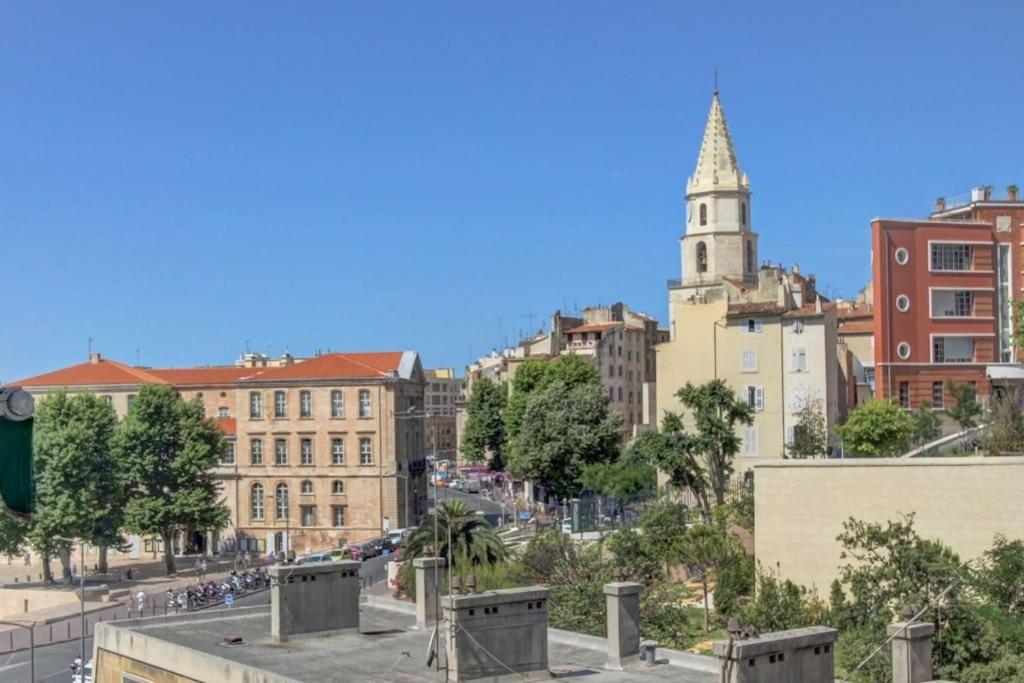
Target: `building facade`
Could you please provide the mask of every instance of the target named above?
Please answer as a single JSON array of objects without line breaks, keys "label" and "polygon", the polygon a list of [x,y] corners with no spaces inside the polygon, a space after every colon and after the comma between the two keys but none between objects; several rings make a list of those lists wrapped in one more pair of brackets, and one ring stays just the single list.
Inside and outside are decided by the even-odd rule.
[{"label": "building facade", "polygon": [[1009,187],[1005,197],[996,199],[988,188],[977,188],[964,200],[938,200],[932,215],[922,220],[880,219],[872,220],[873,287],[875,294],[874,338],[875,372],[879,396],[897,401],[908,410],[927,402],[937,409],[946,406],[945,384],[948,380],[975,384],[981,397],[989,396],[993,382],[1021,380],[1017,354],[1012,340],[1014,323],[1013,302],[1024,290],[1024,206],[1015,187]]},{"label": "building facade", "polygon": [[425,392],[425,409],[427,413],[425,443],[427,449],[439,460],[448,460],[457,458],[457,449],[459,441],[458,424],[456,417],[456,407],[462,388],[462,380],[456,374],[454,368],[442,368],[424,370]]},{"label": "building facade", "polygon": [[758,265],[758,238],[752,229],[749,179],[739,166],[717,91],[713,98],[695,170],[687,182],[685,235],[681,238],[682,278],[669,282],[670,339],[656,347],[656,405],[660,411],[687,412],[675,393],[688,383],[701,384],[717,378],[723,380],[754,409],[754,424],[742,429],[741,470],[763,460],[783,457],[798,425],[801,412],[809,405],[820,411],[831,435],[839,419],[838,325],[835,306],[818,295],[814,277],[802,275],[797,267],[789,269],[767,263]]},{"label": "building facade", "polygon": [[[37,398],[58,389],[97,394],[109,400],[120,418],[124,416],[143,383],[171,384],[185,400],[201,399],[206,416],[222,425],[229,449],[217,471],[225,505],[230,509],[229,528],[219,531],[187,530],[174,539],[176,553],[190,548],[200,552],[245,550],[256,552],[291,550],[297,552],[337,546],[340,540],[352,541],[380,536],[386,529],[415,525],[426,506],[426,468],[423,418],[424,376],[416,352],[330,354],[280,363],[218,367],[163,369],[134,367],[93,354],[90,361],[18,382]],[[144,552],[162,552],[158,539],[131,539]]]}]

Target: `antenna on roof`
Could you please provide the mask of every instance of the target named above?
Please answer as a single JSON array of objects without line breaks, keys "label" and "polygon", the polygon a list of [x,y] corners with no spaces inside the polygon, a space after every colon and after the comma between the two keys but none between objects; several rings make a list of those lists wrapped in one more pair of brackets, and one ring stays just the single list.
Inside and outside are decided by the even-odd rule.
[{"label": "antenna on roof", "polygon": [[713,72],[713,95],[717,96],[719,94],[718,81],[718,73],[717,66],[715,66]]},{"label": "antenna on roof", "polygon": [[92,351],[93,337],[89,336],[91,337],[88,337],[88,358],[92,359]]}]

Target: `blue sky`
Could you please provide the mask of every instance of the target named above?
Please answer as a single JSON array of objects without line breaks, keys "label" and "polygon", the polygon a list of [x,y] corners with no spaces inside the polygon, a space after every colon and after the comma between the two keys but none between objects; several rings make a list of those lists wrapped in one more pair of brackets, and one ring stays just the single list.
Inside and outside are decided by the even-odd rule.
[{"label": "blue sky", "polygon": [[106,357],[159,366],[230,363],[243,349],[304,354],[317,350],[417,349],[428,366],[460,366],[556,310],[620,300],[665,319],[667,279],[678,277],[685,177],[693,170],[717,65],[722,98],[742,166],[751,177],[753,227],[761,234],[761,257],[798,265],[831,294],[853,295],[870,276],[868,221],[875,216],[923,216],[936,196],[966,193],[972,185],[1024,183],[1019,2],[704,3],[674,2],[250,3],[9,3],[0,10],[0,262],[5,287],[0,379],[9,380],[85,360],[89,336]]}]

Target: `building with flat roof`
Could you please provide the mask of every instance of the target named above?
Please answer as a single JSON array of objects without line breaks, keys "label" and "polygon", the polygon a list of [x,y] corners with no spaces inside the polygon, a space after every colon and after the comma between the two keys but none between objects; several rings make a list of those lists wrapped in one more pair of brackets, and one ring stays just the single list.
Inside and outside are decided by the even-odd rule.
[{"label": "building with flat roof", "polygon": [[988,188],[976,188],[965,198],[937,200],[932,213],[926,219],[876,219],[871,222],[873,285],[875,296],[874,336],[875,376],[879,396],[897,401],[904,407],[912,410],[927,401],[936,409],[946,406],[945,383],[949,381],[974,383],[983,398],[991,393],[991,382],[1020,381],[1024,378],[1012,337],[1015,323],[1012,304],[1024,291],[1024,202],[1013,185],[999,198]]}]

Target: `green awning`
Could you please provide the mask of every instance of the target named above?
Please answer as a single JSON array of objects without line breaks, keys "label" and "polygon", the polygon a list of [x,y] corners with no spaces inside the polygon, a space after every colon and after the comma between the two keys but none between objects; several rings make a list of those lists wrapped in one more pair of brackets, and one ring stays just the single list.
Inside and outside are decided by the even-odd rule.
[{"label": "green awning", "polygon": [[21,514],[26,515],[32,512],[34,497],[34,487],[32,465],[32,431],[33,419],[15,422],[0,418],[0,495],[9,510]]}]

